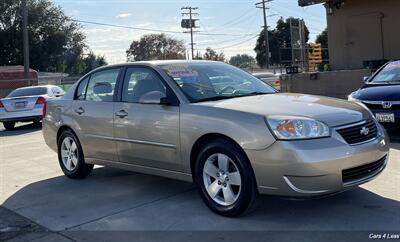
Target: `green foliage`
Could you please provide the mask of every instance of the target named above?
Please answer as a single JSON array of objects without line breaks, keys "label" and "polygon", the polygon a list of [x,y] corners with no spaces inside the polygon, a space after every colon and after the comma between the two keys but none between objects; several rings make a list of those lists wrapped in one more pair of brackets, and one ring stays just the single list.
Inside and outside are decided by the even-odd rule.
[{"label": "green foliage", "polygon": [[320,43],[323,49],[322,53],[322,57],[324,60],[328,60],[329,58],[329,53],[327,49],[328,47],[328,32],[327,27],[325,30],[318,35],[316,39],[316,43]]},{"label": "green foliage", "polygon": [[236,66],[240,68],[250,68],[254,66],[256,62],[254,58],[252,56],[245,54],[237,54],[237,55],[230,58],[229,63],[232,65]]},{"label": "green foliage", "polygon": [[328,30],[326,29],[318,35],[316,39],[316,43],[320,43],[323,49],[324,48],[328,48]]},{"label": "green foliage", "polygon": [[[68,18],[60,7],[56,6],[49,0],[28,0],[27,3],[29,16],[28,19],[28,24],[30,59],[30,67],[39,71],[58,72],[64,72],[72,74],[83,74],[88,68],[85,64],[84,51],[88,49],[85,43],[85,36],[80,29],[79,25]],[[0,5],[0,43],[0,65],[23,65],[22,21],[20,1],[12,0],[1,0]]]},{"label": "green foliage", "polygon": [[140,40],[132,42],[129,49],[126,52],[128,61],[158,60],[177,59],[184,59],[186,50],[183,41],[175,39],[164,34],[149,34],[141,37]]},{"label": "green foliage", "polygon": [[[268,31],[270,52],[270,64],[280,64],[282,60],[292,60],[291,45],[291,38],[290,21],[292,21],[293,25],[298,25],[300,19],[295,18],[291,17],[286,19],[280,18],[277,23],[275,30]],[[266,48],[264,38],[264,30],[261,32],[256,44],[255,51],[257,54],[256,59],[259,66],[265,67],[266,63]],[[306,25],[305,27],[305,42],[307,43],[309,40],[309,31]],[[287,48],[286,50],[281,48]]]},{"label": "green foliage", "polygon": [[206,48],[206,51],[203,56],[203,59],[206,60],[218,61],[225,62],[225,56],[223,52],[218,53],[210,47]]}]

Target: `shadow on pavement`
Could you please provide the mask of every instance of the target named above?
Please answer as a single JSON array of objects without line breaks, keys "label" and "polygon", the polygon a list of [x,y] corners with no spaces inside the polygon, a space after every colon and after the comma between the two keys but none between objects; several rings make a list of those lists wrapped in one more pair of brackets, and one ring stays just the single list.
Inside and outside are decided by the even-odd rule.
[{"label": "shadow on pavement", "polygon": [[71,180],[62,176],[40,181],[26,186],[11,196],[2,205],[54,231],[168,231],[249,231],[253,230],[264,231],[388,231],[400,231],[400,205],[399,201],[383,197],[368,190],[360,188],[334,196],[321,199],[301,201],[285,200],[268,196],[259,196],[256,209],[244,216],[237,218],[225,218],[212,213],[203,203],[196,190],[192,184],[168,179],[108,168],[97,168],[86,180]]},{"label": "shadow on pavement", "polygon": [[[5,130],[4,128],[0,128],[0,137],[6,137],[10,136],[21,135],[29,133],[34,132],[41,130],[42,126],[42,124],[40,123],[29,123],[27,124],[22,124],[15,127],[14,130]],[[2,127],[1,125],[0,127]]]}]

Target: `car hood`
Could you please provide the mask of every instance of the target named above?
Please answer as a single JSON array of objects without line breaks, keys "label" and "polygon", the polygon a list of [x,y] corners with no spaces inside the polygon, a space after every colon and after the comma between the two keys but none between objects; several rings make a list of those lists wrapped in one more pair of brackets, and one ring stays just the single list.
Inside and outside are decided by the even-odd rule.
[{"label": "car hood", "polygon": [[400,101],[400,84],[367,84],[353,94],[353,97],[357,99],[368,101]]},{"label": "car hood", "polygon": [[278,93],[276,94],[271,94],[245,97],[235,98],[209,102],[198,103],[195,105],[211,106],[217,108],[227,109],[251,113],[265,116],[276,115],[298,116],[312,118],[323,122],[331,126],[337,126],[357,122],[371,117],[367,110],[355,103],[339,99],[310,95],[286,93]]}]

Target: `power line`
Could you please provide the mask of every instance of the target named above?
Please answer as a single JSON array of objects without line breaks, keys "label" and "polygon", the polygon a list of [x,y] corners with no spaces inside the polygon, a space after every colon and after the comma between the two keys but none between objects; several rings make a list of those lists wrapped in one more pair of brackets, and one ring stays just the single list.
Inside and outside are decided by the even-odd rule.
[{"label": "power line", "polygon": [[[245,43],[258,37],[258,35],[254,36],[250,38],[245,40],[238,43],[227,46],[216,48],[212,48],[215,50],[221,50],[231,48],[237,46],[238,46]],[[202,50],[207,50],[205,49],[199,49]]]},{"label": "power line", "polygon": [[[69,18],[70,21],[72,21],[80,23],[96,25],[112,27],[129,29],[136,30],[147,31],[164,33],[181,34],[183,33],[179,31],[165,30],[160,29],[144,28],[134,27],[130,26],[113,24],[97,22],[91,21],[81,20]],[[202,33],[200,32],[196,34],[198,35],[213,36],[250,36],[254,34],[238,33]]]}]

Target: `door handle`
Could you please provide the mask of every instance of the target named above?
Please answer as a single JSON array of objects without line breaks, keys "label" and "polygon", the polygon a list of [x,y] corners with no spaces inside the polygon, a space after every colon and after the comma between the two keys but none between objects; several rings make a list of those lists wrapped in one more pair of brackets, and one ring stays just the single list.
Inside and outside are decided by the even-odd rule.
[{"label": "door handle", "polygon": [[125,110],[120,110],[120,111],[115,113],[115,115],[121,118],[123,118],[129,115],[128,114]]},{"label": "door handle", "polygon": [[84,113],[85,111],[82,107],[78,107],[80,108],[75,109],[75,112],[80,115]]}]

